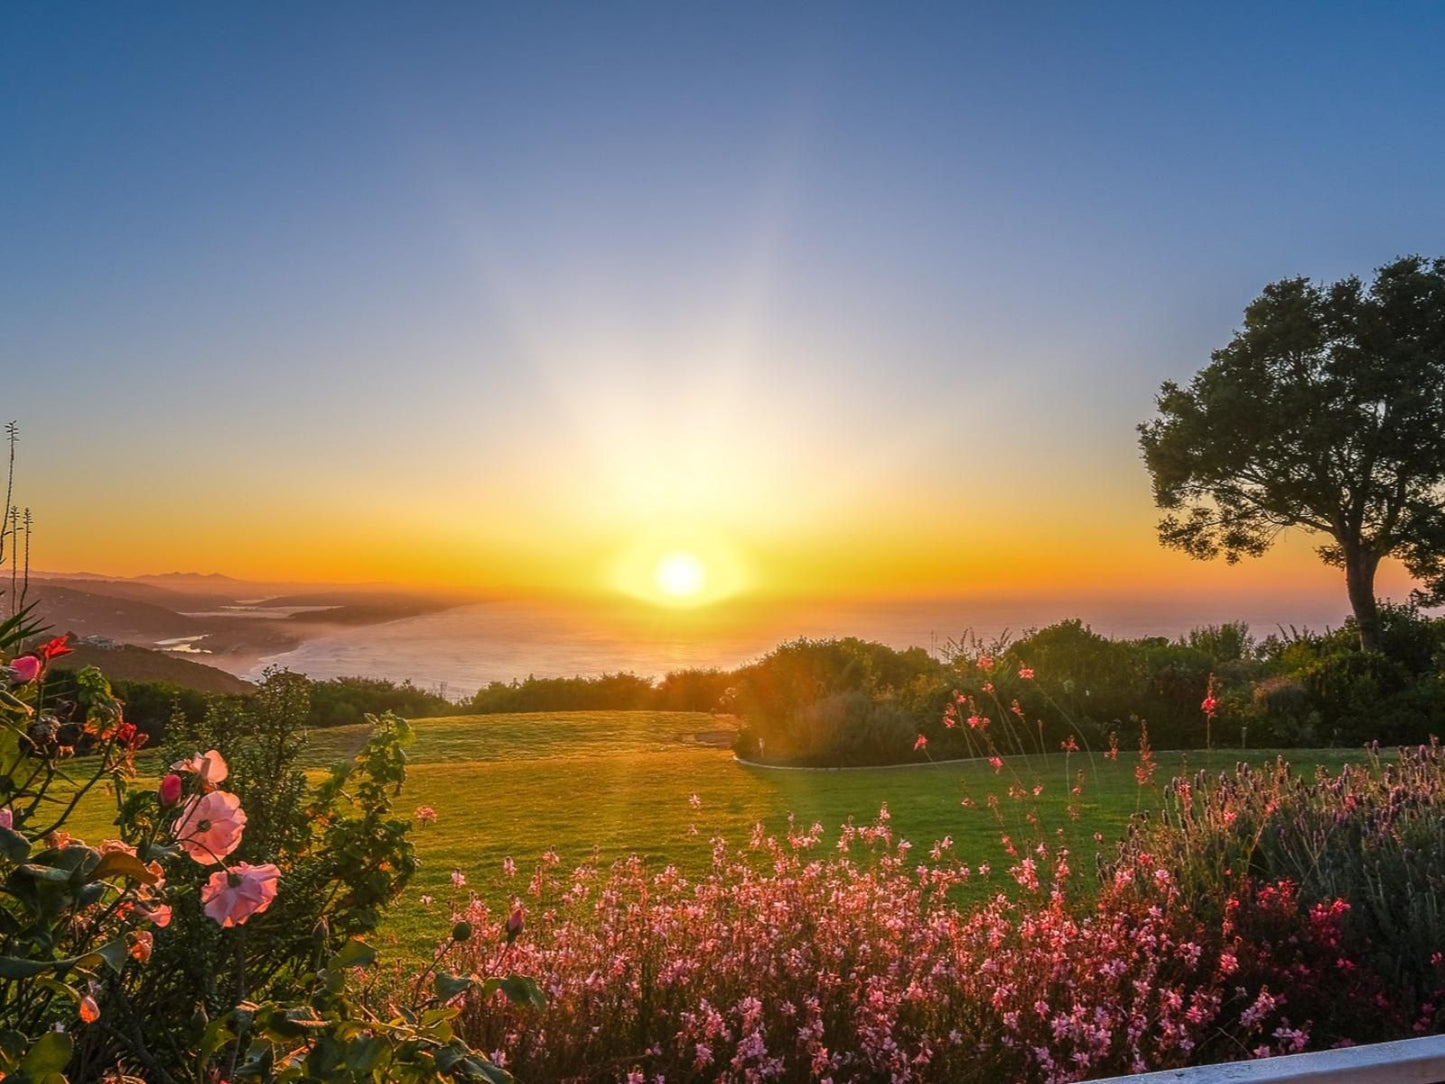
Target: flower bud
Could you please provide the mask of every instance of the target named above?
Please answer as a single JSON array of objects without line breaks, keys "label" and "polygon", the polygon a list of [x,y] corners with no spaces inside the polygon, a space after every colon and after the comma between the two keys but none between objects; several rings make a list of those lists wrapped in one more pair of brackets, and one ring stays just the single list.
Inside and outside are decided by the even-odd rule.
[{"label": "flower bud", "polygon": [[454,926],[452,932],[452,940],[456,942],[464,942],[470,939],[472,932],[472,928],[469,922],[463,920],[457,922]]},{"label": "flower bud", "polygon": [[159,802],[164,807],[174,806],[180,799],[183,791],[183,781],[180,775],[173,772],[167,774],[161,781],[159,789]]},{"label": "flower bud", "polygon": [[508,943],[512,942],[522,933],[524,926],[524,910],[519,904],[514,906],[505,923],[505,930]]},{"label": "flower bud", "polygon": [[10,663],[8,668],[12,681],[17,684],[28,684],[36,680],[40,675],[43,669],[42,660],[33,655],[24,655],[16,658]]}]

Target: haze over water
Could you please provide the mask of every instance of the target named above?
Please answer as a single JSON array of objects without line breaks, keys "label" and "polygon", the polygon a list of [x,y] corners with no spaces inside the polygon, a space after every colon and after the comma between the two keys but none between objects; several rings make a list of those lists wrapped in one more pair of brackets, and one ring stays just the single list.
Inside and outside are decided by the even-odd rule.
[{"label": "haze over water", "polygon": [[293,651],[267,658],[242,676],[257,677],[267,665],[281,665],[319,679],[360,676],[407,680],[452,697],[467,696],[490,681],[628,671],[651,678],[682,668],[736,668],[789,639],[855,636],[902,648],[917,646],[940,653],[970,629],[984,639],[1079,616],[1102,634],[1113,636],[1179,635],[1196,625],[1244,619],[1261,638],[1281,625],[1321,629],[1342,623],[1342,608],[1333,597],[1302,605],[1298,597],[1223,596],[1183,601],[1156,599],[931,599],[845,602],[779,601],[726,604],[695,610],[671,610],[622,602],[499,600],[342,632],[307,642]]}]

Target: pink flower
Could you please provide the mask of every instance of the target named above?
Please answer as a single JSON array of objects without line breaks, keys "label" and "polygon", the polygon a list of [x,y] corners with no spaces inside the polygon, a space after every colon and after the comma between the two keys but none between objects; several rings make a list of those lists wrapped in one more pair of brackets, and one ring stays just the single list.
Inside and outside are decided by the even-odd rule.
[{"label": "pink flower", "polygon": [[995,755],[995,756],[990,757],[988,762],[996,773],[1000,772],[1003,766],[1003,762],[1001,758]]},{"label": "pink flower", "polygon": [[431,824],[436,822],[437,818],[437,814],[433,807],[427,806],[418,806],[414,814],[419,822],[423,824]]},{"label": "pink flower", "polygon": [[162,904],[154,907],[138,905],[136,909],[142,916],[150,921],[158,928],[164,928],[168,926],[172,917],[172,909],[170,905]]},{"label": "pink flower", "polygon": [[977,664],[981,670],[990,671],[994,665],[994,659],[990,656],[982,656],[977,660]]},{"label": "pink flower", "polygon": [[158,795],[160,803],[163,807],[169,807],[174,805],[180,800],[183,790],[183,781],[180,775],[173,772],[167,774],[162,780],[159,787]]},{"label": "pink flower", "polygon": [[925,748],[927,744],[927,739],[925,735],[919,733],[913,747],[915,751],[920,750]]},{"label": "pink flower", "polygon": [[1020,679],[1029,680],[1034,679],[1034,670],[1027,666],[1019,668],[1018,675]]},{"label": "pink flower", "polygon": [[514,904],[505,924],[506,935],[509,943],[523,932],[525,912],[520,904]]},{"label": "pink flower", "polygon": [[228,776],[228,766],[219,752],[214,749],[174,763],[170,766],[173,771],[193,773],[198,776],[203,790],[208,791],[213,790],[216,784],[224,781]]},{"label": "pink flower", "polygon": [[33,655],[25,655],[16,658],[9,665],[9,670],[13,681],[17,684],[27,684],[36,680],[44,670],[42,660]]},{"label": "pink flower", "polygon": [[200,891],[205,913],[222,927],[242,925],[252,915],[265,911],[277,895],[279,871],[275,864],[254,865],[240,862],[230,869],[216,871]]},{"label": "pink flower", "polygon": [[214,865],[239,846],[247,817],[237,796],[229,792],[213,791],[207,794],[190,799],[183,808],[174,828],[174,833],[181,848],[201,865]]},{"label": "pink flower", "polygon": [[4,807],[0,807],[0,827],[9,830],[13,830],[13,825],[14,821],[13,812],[9,806]]},{"label": "pink flower", "polygon": [[1217,699],[1212,695],[1208,695],[1201,704],[1201,708],[1203,712],[1212,717],[1216,713],[1217,707]]}]

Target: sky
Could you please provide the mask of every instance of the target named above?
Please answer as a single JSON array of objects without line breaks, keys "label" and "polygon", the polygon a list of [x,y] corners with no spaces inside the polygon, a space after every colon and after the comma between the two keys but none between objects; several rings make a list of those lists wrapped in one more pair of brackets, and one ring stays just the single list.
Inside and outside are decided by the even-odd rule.
[{"label": "sky", "polygon": [[[1362,274],[1402,253],[1445,254],[1445,6],[1438,4],[356,4],[6,4],[0,17],[0,414],[20,422],[20,499],[35,510],[37,566],[123,575],[179,569],[270,579],[385,581],[538,593],[633,590],[667,554],[696,558],[715,592],[872,596],[1087,591],[1137,594],[1339,590],[1304,537],[1237,568],[1162,551],[1135,433],[1163,379],[1185,380],[1230,338],[1245,305],[1272,279]],[[1403,594],[1405,578],[1387,567],[1380,593]]]}]

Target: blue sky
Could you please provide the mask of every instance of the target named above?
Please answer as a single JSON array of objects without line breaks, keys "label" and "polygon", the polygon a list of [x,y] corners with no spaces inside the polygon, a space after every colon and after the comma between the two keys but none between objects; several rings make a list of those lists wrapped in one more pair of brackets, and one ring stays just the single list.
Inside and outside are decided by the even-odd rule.
[{"label": "blue sky", "polygon": [[973,589],[1023,575],[1010,561],[1078,580],[1149,562],[1162,581],[1186,567],[1154,550],[1147,482],[1133,443],[1159,381],[1198,369],[1268,280],[1363,273],[1403,252],[1445,253],[1445,5],[1390,5],[189,5],[11,4],[0,13],[0,405],[24,426],[27,479],[53,567],[218,567],[225,571],[580,587],[624,550],[707,539],[761,580],[866,589]]}]

